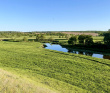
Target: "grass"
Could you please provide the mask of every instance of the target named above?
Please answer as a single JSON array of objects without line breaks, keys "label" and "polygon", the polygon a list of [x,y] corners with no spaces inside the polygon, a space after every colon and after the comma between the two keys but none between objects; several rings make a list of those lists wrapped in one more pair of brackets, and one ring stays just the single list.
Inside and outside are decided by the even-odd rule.
[{"label": "grass", "polygon": [[37,85],[31,82],[33,82],[33,81],[22,78],[6,71],[2,69],[0,69],[0,93],[56,93],[53,91],[48,89],[43,86],[37,84]]},{"label": "grass", "polygon": [[105,38],[102,36],[94,36],[93,39],[96,40],[103,40]]},{"label": "grass", "polygon": [[[60,42],[67,42],[68,41],[65,37],[63,38],[59,38],[59,36],[52,36],[53,38],[54,39]],[[93,36],[93,41],[96,42],[100,41],[103,42],[104,37],[102,36]],[[46,36],[47,40],[50,36]],[[78,41],[77,42],[78,44]]]},{"label": "grass", "polygon": [[[60,41],[58,42],[66,41],[68,40],[64,37],[65,38],[59,38],[59,36],[51,35],[53,36],[45,36],[45,39],[49,39],[51,37],[54,39]],[[36,36],[28,37],[30,36],[23,36],[19,37],[13,36],[15,37],[9,38],[0,38],[1,39],[12,39],[12,38],[15,39],[24,39],[22,38],[27,37],[29,39],[36,39]],[[94,42],[101,41],[103,42],[104,37],[102,36],[93,36],[93,40]]]},{"label": "grass", "polygon": [[[103,92],[109,93],[110,91],[110,60],[104,59],[93,58],[88,56],[80,55],[69,53],[65,53],[57,51],[51,50],[46,49],[42,48],[42,44],[37,42],[0,42],[0,68],[4,69],[18,76],[34,81],[35,85],[36,85],[39,87],[38,83],[43,85],[50,90],[52,90],[59,93],[85,93],[89,92],[98,93],[105,93]],[[0,85],[3,86],[3,85],[4,84]]]},{"label": "grass", "polygon": [[94,42],[98,42],[99,41],[103,42],[104,37],[102,36],[96,36],[98,37],[94,36],[93,39]]}]

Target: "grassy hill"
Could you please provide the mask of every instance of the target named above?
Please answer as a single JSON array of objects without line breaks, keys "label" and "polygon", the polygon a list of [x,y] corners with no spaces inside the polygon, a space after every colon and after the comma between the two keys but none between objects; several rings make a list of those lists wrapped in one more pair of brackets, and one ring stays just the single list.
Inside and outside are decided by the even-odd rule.
[{"label": "grassy hill", "polygon": [[56,92],[51,90],[47,88],[43,85],[37,83],[36,85],[35,82],[32,81],[32,80],[18,76],[16,76],[16,75],[2,69],[0,69],[0,93],[56,93]]},{"label": "grassy hill", "polygon": [[[110,91],[110,60],[94,58],[82,55],[80,55],[69,53],[65,53],[57,51],[50,50],[42,48],[42,44],[37,42],[0,42],[0,65],[1,71],[0,76],[3,76],[3,78],[0,78],[0,82],[7,80],[10,82],[4,83],[0,83],[0,91],[4,90],[3,89],[7,90],[7,86],[11,84],[12,84],[12,87],[8,87],[8,91],[6,93],[9,91],[16,91],[16,93],[18,93],[22,91],[27,91],[30,93],[35,93],[32,91],[38,91],[38,93],[44,93],[45,90],[48,93],[86,93],[90,92],[95,93],[105,93],[103,92],[109,93]],[[16,83],[11,83],[13,80],[18,82]],[[6,72],[5,76],[1,75]],[[17,86],[15,85],[19,85],[19,87],[15,88]],[[16,90],[12,90],[14,87],[15,89]],[[15,78],[18,77],[18,79]],[[8,92],[10,93],[12,93],[12,92]],[[12,74],[7,74],[10,73]],[[12,79],[10,80],[7,79]]]}]

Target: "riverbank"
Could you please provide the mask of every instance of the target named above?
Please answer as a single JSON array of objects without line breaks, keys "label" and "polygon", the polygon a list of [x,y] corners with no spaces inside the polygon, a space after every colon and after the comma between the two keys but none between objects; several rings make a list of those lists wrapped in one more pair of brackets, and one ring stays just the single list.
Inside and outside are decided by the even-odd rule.
[{"label": "riverbank", "polygon": [[65,45],[61,44],[61,46],[70,50],[72,49],[76,50],[75,49],[83,51],[92,52],[103,54],[108,55],[110,55],[110,49],[97,47],[93,46],[95,47],[90,46],[92,47],[81,45],[83,46],[79,45]]},{"label": "riverbank", "polygon": [[85,49],[81,49],[80,47],[80,49],[76,48],[67,47],[59,45],[60,44],[55,44],[45,43],[47,47],[44,48],[49,49],[59,51],[71,53],[83,55],[88,56],[90,56],[94,58],[94,57],[104,59],[109,59],[110,61],[110,56],[108,52],[108,54],[106,53],[99,52]]},{"label": "riverbank", "polygon": [[[1,42],[0,45],[0,56],[1,54],[0,68],[6,70],[4,71],[8,71],[14,75],[16,75],[15,78],[19,76],[22,77],[23,77],[23,79],[21,78],[14,81],[19,81],[15,84],[9,81],[8,85],[5,84],[7,86],[10,88],[9,90],[13,88],[14,86],[19,85],[18,87],[20,87],[19,89],[22,93],[22,88],[25,89],[27,89],[26,92],[27,93],[28,89],[29,89],[29,92],[33,90],[34,92],[35,87],[38,86],[37,90],[41,89],[44,90],[42,93],[46,93],[45,91],[50,91],[58,93],[97,93],[97,90],[99,93],[103,93],[107,92],[110,93],[110,87],[108,86],[110,82],[109,83],[110,71],[110,60],[97,58],[91,57],[90,56],[78,55],[72,53],[68,53],[64,52],[51,50],[42,48],[42,44],[38,42]],[[13,79],[13,77],[11,78],[9,73],[8,76],[6,74],[6,81],[9,76],[9,80],[12,79]],[[0,84],[0,89],[4,87],[4,84],[6,82],[1,83],[3,84]],[[23,88],[20,84],[25,84],[25,86],[23,85]],[[11,84],[12,84],[12,88],[9,87],[10,85]],[[4,81],[5,77],[3,80],[0,81]],[[1,72],[1,76],[3,76],[2,74]],[[28,86],[27,84],[29,84],[29,87]],[[26,81],[24,80],[25,78],[26,80]],[[24,83],[22,82],[23,80],[24,82]],[[41,85],[41,88],[38,88],[40,87]],[[18,82],[20,81],[21,83]],[[36,86],[33,85],[35,84]]]}]

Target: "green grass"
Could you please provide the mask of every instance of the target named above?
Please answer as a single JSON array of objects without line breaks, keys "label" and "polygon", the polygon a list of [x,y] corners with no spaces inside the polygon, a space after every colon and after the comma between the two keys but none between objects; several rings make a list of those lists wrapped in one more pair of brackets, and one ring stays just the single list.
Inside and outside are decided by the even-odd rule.
[{"label": "green grass", "polygon": [[[51,37],[55,40],[59,41],[60,42],[67,42],[68,41],[65,37],[63,38],[59,38],[59,36],[51,35],[53,36],[45,36],[45,39],[49,39]],[[1,39],[24,39],[22,38],[27,37],[29,39],[36,39],[36,36],[28,37],[30,36],[23,36],[19,37],[13,36],[15,37],[7,38],[0,38]],[[96,42],[102,41],[100,42],[104,43],[103,42],[104,37],[102,36],[93,36],[93,41]],[[78,44],[78,41],[77,42]]]},{"label": "green grass", "polygon": [[94,42],[99,42],[99,41],[103,42],[104,37],[102,36],[94,36],[93,39]]},{"label": "green grass", "polygon": [[102,36],[94,36],[93,39],[96,40],[103,40],[105,38]]},{"label": "green grass", "polygon": [[46,87],[51,90],[57,91],[60,93],[78,93],[76,92],[83,93],[89,92],[98,93],[109,93],[110,91],[110,60],[94,58],[82,55],[80,55],[69,53],[65,53],[51,50],[45,49],[42,48],[42,44],[41,43],[33,42],[0,42],[0,68],[4,69],[18,76],[22,77],[27,78],[32,81],[34,81],[37,86],[39,86],[38,83],[42,84]]},{"label": "green grass", "polygon": [[[103,42],[104,37],[102,36],[93,36],[93,41],[96,42],[102,41],[100,42],[104,43]],[[53,38],[54,39],[60,42],[66,42],[69,41],[65,38],[59,38],[59,36],[52,36]],[[46,36],[46,38],[49,38],[51,36]],[[78,44],[78,41],[77,42]]]},{"label": "green grass", "polygon": [[0,93],[57,93],[53,91],[48,89],[49,88],[44,88],[46,87],[42,85],[37,83],[37,85],[31,80],[17,76],[4,70],[0,69]]}]

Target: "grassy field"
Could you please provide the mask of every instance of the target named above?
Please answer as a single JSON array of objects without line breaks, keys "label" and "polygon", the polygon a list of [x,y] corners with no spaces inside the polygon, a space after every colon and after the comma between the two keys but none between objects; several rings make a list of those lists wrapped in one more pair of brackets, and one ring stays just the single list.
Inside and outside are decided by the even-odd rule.
[{"label": "grassy field", "polygon": [[[103,42],[104,37],[102,36],[93,36],[93,41],[96,42],[100,41]],[[65,38],[59,38],[59,36],[53,36],[52,37],[54,39],[59,41],[60,42],[64,42],[67,41],[65,42],[69,41],[64,37]],[[47,37],[45,38],[47,39],[52,36],[45,36]]]},{"label": "grassy field", "polygon": [[43,85],[37,83],[37,86],[32,80],[25,78],[21,77],[11,73],[2,69],[0,69],[0,93],[55,93],[55,91],[53,91],[47,88]]},{"label": "grassy field", "polygon": [[[51,37],[55,40],[56,40],[60,42],[65,42],[66,41],[67,42],[68,41],[65,37],[61,38],[58,37],[60,36],[51,35],[53,36],[45,36],[45,39],[49,39]],[[29,39],[36,39],[36,36],[28,37],[30,36],[23,36],[19,37],[13,36],[15,37],[7,38],[0,38],[1,39],[24,39],[22,38],[27,37]],[[104,37],[102,36],[93,36],[93,41],[96,42],[100,41],[103,42]]]},{"label": "grassy field", "polygon": [[94,42],[98,42],[99,41],[103,42],[104,37],[103,36],[99,36],[95,37],[94,35],[93,40]]},{"label": "grassy field", "polygon": [[80,32],[72,32],[66,31],[68,32],[63,32],[61,33],[70,34],[79,35],[83,34],[87,35],[98,36],[98,33],[90,32],[82,32],[84,31]]},{"label": "grassy field", "polygon": [[[42,48],[42,44],[37,42],[5,42],[1,41],[0,44],[0,68],[1,68],[0,72],[0,76],[2,76],[0,79],[0,88],[0,92],[3,93],[6,91],[6,93],[15,93],[9,91],[17,91],[17,93],[20,93],[22,90],[25,93],[35,93],[32,91],[38,91],[38,93],[44,93],[44,91],[48,93],[98,93],[109,93],[110,91],[110,60],[104,59],[93,58],[88,56],[80,55],[69,53],[60,52],[52,50],[50,50]],[[9,85],[12,84],[12,86]],[[18,86],[18,87],[15,86],[19,85]],[[15,88],[15,90],[12,89]]]}]

